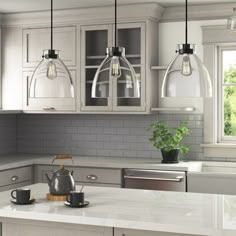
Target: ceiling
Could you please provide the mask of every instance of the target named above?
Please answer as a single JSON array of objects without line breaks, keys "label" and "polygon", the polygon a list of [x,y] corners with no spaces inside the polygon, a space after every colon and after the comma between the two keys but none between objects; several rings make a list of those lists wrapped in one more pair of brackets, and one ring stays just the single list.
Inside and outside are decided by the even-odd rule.
[{"label": "ceiling", "polygon": [[[48,10],[50,7],[50,0],[0,0],[0,12],[3,13],[29,12],[30,11],[39,11]],[[111,5],[114,3],[114,0],[54,0],[54,8],[57,9],[83,8],[87,7],[91,7]],[[153,2],[158,3],[164,7],[184,5],[185,1],[183,0],[118,0],[118,4],[142,3]],[[235,3],[235,0],[189,0],[189,5],[207,4],[222,3]]]}]

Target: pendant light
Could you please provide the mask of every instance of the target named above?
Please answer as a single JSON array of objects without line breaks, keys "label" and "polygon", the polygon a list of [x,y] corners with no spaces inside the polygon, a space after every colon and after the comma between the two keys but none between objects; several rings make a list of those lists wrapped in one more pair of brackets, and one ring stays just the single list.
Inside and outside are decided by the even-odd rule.
[{"label": "pendant light", "polygon": [[188,44],[188,4],[187,0],[185,2],[185,44],[179,44],[176,51],[177,54],[168,66],[163,79],[161,94],[162,97],[212,97],[212,85],[210,77],[208,71],[204,65],[195,53],[195,44]]},{"label": "pendant light", "polygon": [[41,97],[74,97],[74,88],[73,81],[71,75],[69,71],[63,62],[60,58],[60,51],[53,48],[53,0],[51,0],[51,39],[50,43],[52,48],[43,51],[43,58],[36,68],[32,75],[30,83],[29,94],[30,98]]},{"label": "pendant light", "polygon": [[117,0],[115,0],[115,46],[110,48],[106,48],[106,58],[102,62],[96,72],[93,80],[92,87],[91,97],[94,98],[99,98],[97,97],[104,98],[109,97],[109,90],[105,93],[100,91],[104,90],[104,83],[107,83],[107,87],[113,79],[112,83],[117,83],[117,89],[118,87],[117,96],[119,98],[140,98],[140,93],[139,80],[134,69],[130,63],[125,56],[125,48],[117,46]]},{"label": "pendant light", "polygon": [[236,8],[233,8],[233,14],[230,18],[229,16],[227,24],[228,29],[230,29],[232,31],[236,31]]}]

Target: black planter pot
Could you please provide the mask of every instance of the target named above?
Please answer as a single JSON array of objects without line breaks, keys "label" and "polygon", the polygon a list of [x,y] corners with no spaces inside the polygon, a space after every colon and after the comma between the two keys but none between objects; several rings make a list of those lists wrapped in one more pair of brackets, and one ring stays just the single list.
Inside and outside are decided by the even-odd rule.
[{"label": "black planter pot", "polygon": [[179,161],[178,162],[179,149],[173,149],[173,150],[166,152],[168,151],[161,150],[162,156],[163,160],[162,158],[162,163],[178,163]]}]

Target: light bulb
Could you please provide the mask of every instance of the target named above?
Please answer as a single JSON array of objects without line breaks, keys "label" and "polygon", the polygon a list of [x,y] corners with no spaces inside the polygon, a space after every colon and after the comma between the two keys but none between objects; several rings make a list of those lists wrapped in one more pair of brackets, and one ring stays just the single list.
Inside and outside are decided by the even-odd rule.
[{"label": "light bulb", "polygon": [[121,76],[121,71],[119,59],[117,56],[113,56],[111,60],[111,74],[112,76],[117,78]]},{"label": "light bulb", "polygon": [[188,76],[192,74],[192,69],[190,61],[189,55],[185,54],[183,57],[182,65],[181,74],[185,76]]},{"label": "light bulb", "polygon": [[47,78],[51,80],[55,79],[57,76],[57,70],[55,62],[53,60],[49,60],[47,67]]}]

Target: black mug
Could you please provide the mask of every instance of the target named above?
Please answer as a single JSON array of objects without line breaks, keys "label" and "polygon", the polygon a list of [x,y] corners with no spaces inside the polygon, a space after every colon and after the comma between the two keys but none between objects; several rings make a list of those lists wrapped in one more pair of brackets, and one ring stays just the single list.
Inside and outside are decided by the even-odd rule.
[{"label": "black mug", "polygon": [[[11,195],[13,199],[16,199],[16,202],[20,204],[25,204],[29,203],[30,197],[30,189],[26,188],[18,188],[20,189],[16,189],[11,192]],[[16,193],[15,195],[13,194]]]},{"label": "black mug", "polygon": [[69,195],[67,195],[66,200],[66,201],[70,203],[71,206],[76,206],[80,205],[84,203],[84,192],[74,191],[70,191]]}]

